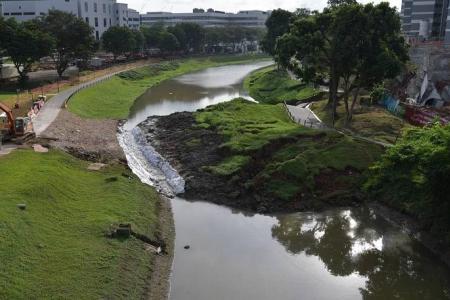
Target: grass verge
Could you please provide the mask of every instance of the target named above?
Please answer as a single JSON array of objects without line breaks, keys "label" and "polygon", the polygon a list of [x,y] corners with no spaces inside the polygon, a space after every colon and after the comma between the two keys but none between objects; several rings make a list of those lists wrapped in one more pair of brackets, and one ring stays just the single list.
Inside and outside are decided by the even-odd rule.
[{"label": "grass verge", "polygon": [[304,194],[315,196],[323,199],[352,194],[359,189],[363,173],[380,156],[383,151],[381,147],[363,142],[359,142],[335,132],[314,130],[299,126],[291,121],[287,116],[282,105],[257,104],[240,99],[208,107],[195,113],[196,122],[198,127],[214,130],[225,138],[221,149],[223,160],[212,166],[205,166],[205,169],[219,176],[247,176],[250,172],[253,176],[241,178],[239,182],[246,181],[245,185],[266,193],[278,199],[289,201],[301,200]]},{"label": "grass verge", "polygon": [[[350,124],[346,124],[345,115],[345,106],[342,104],[337,107],[338,118],[335,123],[336,128],[350,131],[361,136],[374,139],[386,143],[394,143],[404,130],[411,128],[413,127],[400,118],[393,115],[386,110],[380,107],[374,106],[367,107],[358,105],[356,106],[352,121]],[[326,108],[327,100],[322,100],[313,103],[311,108],[323,122],[329,126],[332,126],[332,119],[330,111]]]},{"label": "grass verge", "polygon": [[[122,166],[111,166],[101,171],[95,172],[87,170],[87,163],[62,152],[52,151],[46,154],[40,154],[27,150],[18,150],[0,159],[1,168],[0,177],[2,184],[0,207],[0,299],[117,299],[122,298],[133,299],[142,297],[147,286],[151,270],[152,254],[145,251],[142,242],[133,238],[122,240],[106,238],[105,234],[112,223],[130,222],[137,231],[152,237],[158,224],[157,192],[142,183]],[[28,206],[23,211],[18,209],[17,203],[24,203]]]},{"label": "grass verge", "polygon": [[291,79],[288,73],[284,70],[279,70],[274,66],[269,66],[269,67],[258,70],[254,72],[244,80],[244,86],[249,92],[250,96],[261,103],[272,104],[282,103],[283,101],[290,102],[296,102],[310,97],[318,93],[314,88],[307,86],[307,85],[296,80]]},{"label": "grass verge", "polygon": [[187,73],[210,67],[231,64],[249,62],[258,59],[266,58],[265,56],[253,55],[245,56],[231,56],[200,58],[174,61],[157,64],[150,66],[137,69],[123,73],[90,88],[85,89],[76,94],[71,100],[69,104],[69,110],[74,113],[82,117],[89,118],[99,118],[122,119],[128,116],[129,110],[136,98],[149,88],[165,80]]}]

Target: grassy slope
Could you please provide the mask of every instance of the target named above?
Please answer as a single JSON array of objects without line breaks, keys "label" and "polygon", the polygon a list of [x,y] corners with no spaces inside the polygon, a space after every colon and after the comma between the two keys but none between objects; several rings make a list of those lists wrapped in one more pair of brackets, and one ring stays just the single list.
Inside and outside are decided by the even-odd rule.
[{"label": "grassy slope", "polygon": [[282,70],[277,70],[276,66],[269,66],[269,67],[258,70],[254,72],[244,80],[244,85],[254,99],[261,103],[274,104],[283,102],[298,101],[307,98],[316,94],[316,90],[303,84],[296,80],[290,78],[286,71]]},{"label": "grassy slope", "polygon": [[136,98],[149,88],[165,80],[190,72],[209,67],[251,61],[260,58],[264,56],[225,56],[223,57],[216,57],[192,59],[185,60],[169,63],[164,63],[159,66],[153,67],[144,67],[131,72],[127,72],[124,76],[115,76],[111,79],[90,88],[82,90],[72,98],[69,104],[69,110],[74,113],[80,116],[90,118],[105,118],[122,119],[127,117],[129,110]]},{"label": "grassy slope", "polygon": [[[349,126],[346,126],[345,121],[345,108],[343,104],[338,106],[338,115],[342,117],[337,120],[335,124],[335,128],[346,129],[362,136],[372,138],[379,141],[389,143],[394,143],[403,130],[412,127],[401,119],[393,115],[384,109],[377,107],[356,107],[352,122]],[[313,103],[311,108],[318,116],[322,121],[331,126],[332,122],[330,111],[326,108],[327,100],[323,100]]]},{"label": "grassy slope", "polygon": [[[91,299],[140,298],[148,283],[152,256],[143,250],[143,243],[132,238],[122,241],[106,238],[105,233],[112,223],[131,222],[138,231],[151,236],[155,230],[158,212],[155,204],[158,196],[153,189],[140,183],[134,176],[130,179],[120,175],[124,172],[129,173],[122,166],[114,166],[100,172],[86,171],[87,163],[76,159],[64,153],[55,151],[45,154],[38,154],[31,151],[18,150],[7,156],[0,158],[2,189],[0,195],[0,262],[0,299]],[[27,209],[23,212],[15,206],[19,203],[27,203]],[[117,181],[107,183],[106,178],[116,177]]]},{"label": "grassy slope", "polygon": [[[229,151],[230,155],[224,158],[222,162],[215,166],[207,166],[210,171],[223,176],[229,176],[239,173],[250,161],[253,153],[269,143],[287,137],[293,137],[292,141],[272,149],[270,153],[266,153],[262,168],[254,178],[247,183],[260,186],[277,197],[287,200],[292,200],[301,192],[313,193],[317,189],[322,188],[315,185],[315,176],[328,171],[344,171],[349,168],[361,172],[365,171],[372,162],[379,157],[382,151],[378,146],[354,141],[349,138],[336,133],[313,130],[299,126],[291,121],[287,116],[282,105],[255,104],[244,100],[235,100],[230,102],[218,104],[196,113],[197,126],[214,128],[225,137],[225,146]],[[347,182],[336,183],[347,189],[358,188],[354,184],[359,178],[352,178]]]}]

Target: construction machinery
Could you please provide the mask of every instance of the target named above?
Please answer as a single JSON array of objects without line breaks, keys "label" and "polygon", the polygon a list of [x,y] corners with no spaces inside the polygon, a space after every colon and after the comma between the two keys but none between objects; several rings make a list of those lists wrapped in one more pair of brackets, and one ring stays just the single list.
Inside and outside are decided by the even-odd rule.
[{"label": "construction machinery", "polygon": [[0,136],[2,136],[4,141],[11,140],[17,144],[21,144],[35,137],[35,132],[34,134],[32,123],[29,117],[15,117],[11,108],[4,104],[0,102]]}]

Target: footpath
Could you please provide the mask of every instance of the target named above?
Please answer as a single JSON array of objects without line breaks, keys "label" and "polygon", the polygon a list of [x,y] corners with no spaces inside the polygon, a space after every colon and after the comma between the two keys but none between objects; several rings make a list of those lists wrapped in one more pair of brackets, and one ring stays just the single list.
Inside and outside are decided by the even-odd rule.
[{"label": "footpath", "polygon": [[301,103],[297,105],[287,105],[285,102],[284,105],[288,114],[293,121],[303,126],[308,127],[315,129],[326,129],[333,130],[343,135],[347,135],[357,140],[358,140],[378,145],[384,147],[390,147],[394,145],[392,144],[386,143],[369,138],[358,135],[354,133],[348,131],[344,131],[333,128],[327,127],[314,112],[310,109],[311,103]]}]

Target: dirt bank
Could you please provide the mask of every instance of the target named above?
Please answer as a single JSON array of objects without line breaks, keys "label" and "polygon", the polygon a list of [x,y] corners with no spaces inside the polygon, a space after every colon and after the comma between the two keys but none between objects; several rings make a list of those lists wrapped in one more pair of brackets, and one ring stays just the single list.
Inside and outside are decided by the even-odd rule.
[{"label": "dirt bank", "polygon": [[117,140],[116,136],[118,121],[114,120],[105,120],[83,119],[63,109],[56,119],[42,135],[42,143],[47,143],[52,147],[61,149],[70,153],[77,157],[85,160],[106,163],[116,161],[126,162],[125,156]]},{"label": "dirt bank", "polygon": [[[228,149],[222,146],[224,139],[214,128],[202,128],[196,125],[193,113],[183,112],[161,117],[151,117],[139,125],[146,136],[147,142],[152,144],[158,152],[162,154],[186,181],[185,192],[183,197],[190,200],[203,200],[225,205],[249,211],[264,213],[273,212],[323,209],[332,205],[341,205],[348,206],[359,201],[359,195],[335,194],[331,195],[326,188],[329,184],[324,186],[316,195],[306,192],[299,193],[295,198],[288,201],[275,197],[261,188],[263,184],[267,184],[270,180],[259,177],[258,173],[268,164],[276,151],[292,142],[297,141],[303,137],[289,137],[277,139],[272,141],[260,149],[251,153],[251,159],[248,165],[237,173],[230,176],[222,176],[210,171],[206,166],[216,165],[230,154]],[[253,187],[245,183],[252,178],[256,183]],[[319,181],[323,177],[321,173],[315,180]],[[351,175],[353,170],[348,170]],[[333,183],[332,178],[328,181]],[[353,171],[354,175],[358,174]]]}]

